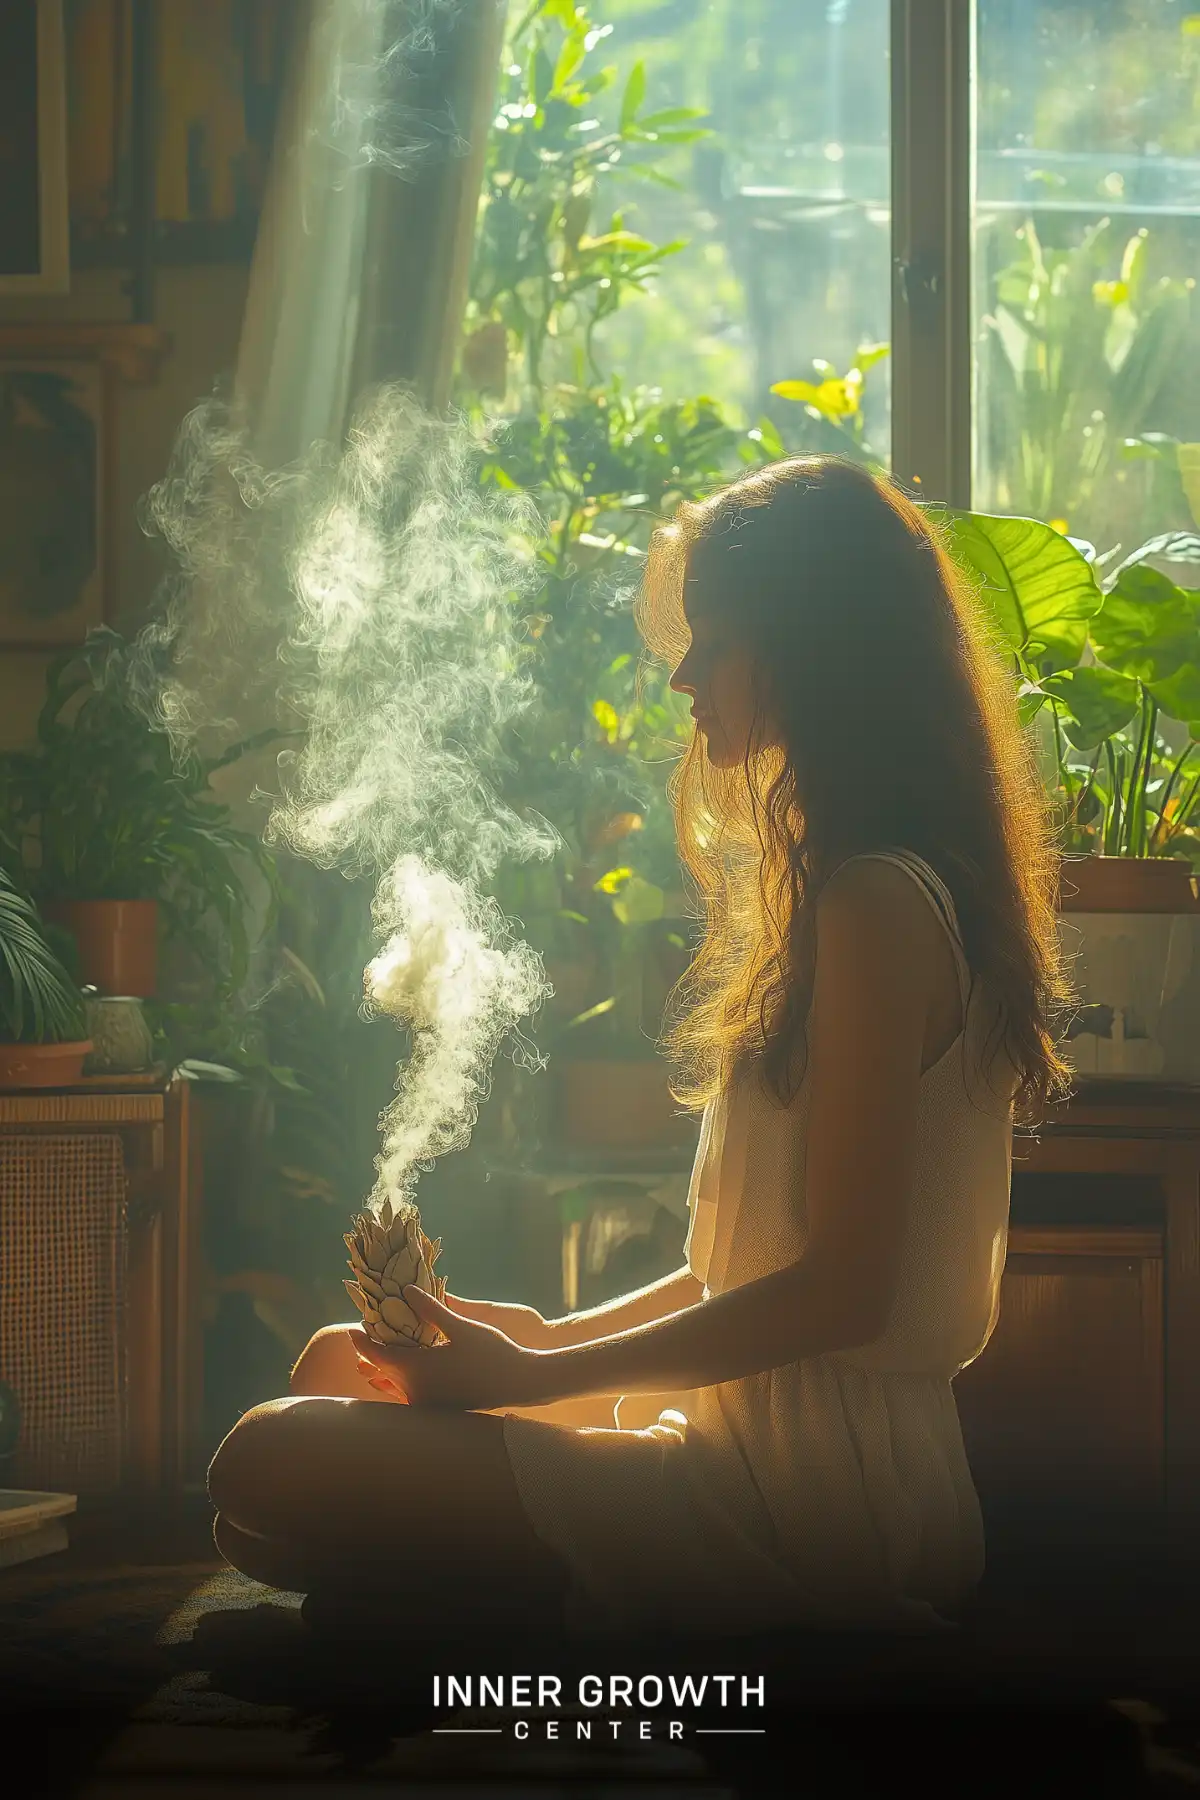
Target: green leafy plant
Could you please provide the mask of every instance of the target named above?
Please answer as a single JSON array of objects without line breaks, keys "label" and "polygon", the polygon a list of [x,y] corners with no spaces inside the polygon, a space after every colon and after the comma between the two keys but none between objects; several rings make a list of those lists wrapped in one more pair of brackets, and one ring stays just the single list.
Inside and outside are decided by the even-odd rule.
[{"label": "green leafy plant", "polygon": [[0,865],[0,1035],[7,1042],[78,1042],[85,1037],[82,1003],[79,989],[49,941],[47,931],[30,896],[20,888]]},{"label": "green leafy plant", "polygon": [[884,462],[865,439],[863,403],[869,370],[889,354],[890,345],[882,344],[862,345],[844,375],[839,375],[833,365],[822,359],[814,359],[813,368],[818,380],[789,379],[772,384],[770,392],[785,400],[800,403],[808,416],[820,429],[806,448],[852,456],[857,460],[880,464]]},{"label": "green leafy plant", "polygon": [[[1012,260],[994,275],[992,305],[984,321],[986,340],[981,392],[986,396],[984,452],[998,500],[1009,510],[1092,534],[1102,522],[1119,537],[1138,519],[1144,532],[1154,495],[1146,485],[1114,482],[1132,460],[1153,454],[1153,428],[1181,373],[1194,281],[1150,275],[1151,235],[1144,227],[1120,245],[1113,220],[1102,218],[1070,249],[1043,245],[1031,217],[1017,230]],[[1173,477],[1174,522],[1178,522],[1178,474]],[[1126,516],[1114,520],[1114,499]],[[1103,495],[1104,520],[1094,512]]]},{"label": "green leafy plant", "polygon": [[[595,927],[599,940],[608,946],[606,964],[613,992],[579,1019],[570,1021],[570,1029],[589,1024],[592,1044],[601,1044],[606,1055],[642,1057],[658,1032],[667,995],[686,967],[694,925],[689,919],[671,916],[671,894],[625,865],[608,869],[595,884],[595,892],[608,900],[609,916]],[[598,1030],[591,1021],[603,1020]]]},{"label": "green leafy plant", "polygon": [[[706,135],[695,109],[647,112],[645,68],[637,62],[617,93],[615,68],[595,58],[612,33],[570,0],[550,0],[527,11],[513,28],[485,176],[458,389],[463,408],[482,414],[490,395],[505,402],[482,480],[533,495],[542,525],[535,545],[543,576],[524,617],[527,666],[537,696],[512,736],[508,796],[553,821],[565,846],[554,870],[507,869],[498,884],[501,901],[552,965],[589,956],[595,968],[593,993],[555,1045],[584,1053],[649,1048],[649,1034],[632,1026],[639,960],[646,951],[645,922],[624,916],[630,895],[662,895],[679,883],[664,777],[688,727],[688,712],[661,675],[639,671],[640,647],[629,601],[654,524],[681,499],[697,497],[744,467],[786,452],[778,428],[767,418],[744,430],[710,396],[670,397],[603,371],[600,328],[620,307],[651,288],[655,272],[683,243],[656,244],[629,229],[626,214],[605,198],[616,183],[666,180],[655,165],[672,146]],[[629,895],[607,890],[603,881],[628,864]]]},{"label": "green leafy plant", "polygon": [[51,665],[33,747],[0,756],[0,810],[12,873],[27,883],[36,900],[154,899],[160,904],[167,930],[200,951],[208,968],[219,970],[218,988],[229,992],[244,979],[249,955],[247,874],[254,870],[274,893],[274,862],[255,833],[238,828],[211,786],[213,773],[280,735],[270,730],[233,746],[218,758],[173,754],[169,736],[151,726],[132,689],[131,646],[105,626],[92,631],[82,647],[65,650]]},{"label": "green leafy plant", "polygon": [[1010,654],[1024,718],[1045,720],[1046,774],[1061,809],[1063,850],[1131,856],[1181,856],[1200,867],[1200,591],[1180,586],[1151,562],[1200,563],[1200,537],[1176,532],[1151,539],[1105,574],[1090,544],[1066,538],[1052,527],[1036,520],[951,512],[947,517],[954,553],[977,578],[997,637]]},{"label": "green leafy plant", "polygon": [[705,135],[696,108],[646,113],[646,68],[639,60],[627,75],[615,117],[605,124],[598,103],[617,78],[615,65],[595,63],[592,53],[611,36],[613,26],[593,24],[586,7],[571,0],[540,0],[519,19],[507,44],[499,105],[489,148],[472,275],[468,324],[484,334],[467,337],[463,371],[486,391],[505,391],[509,370],[505,332],[520,360],[515,365],[529,391],[539,395],[547,379],[546,351],[571,341],[577,375],[603,379],[594,355],[594,333],[631,292],[644,290],[665,258],[684,248],[680,241],[657,245],[627,228],[622,210],[601,210],[603,179],[617,171],[634,180],[665,180],[654,164],[669,147]]}]

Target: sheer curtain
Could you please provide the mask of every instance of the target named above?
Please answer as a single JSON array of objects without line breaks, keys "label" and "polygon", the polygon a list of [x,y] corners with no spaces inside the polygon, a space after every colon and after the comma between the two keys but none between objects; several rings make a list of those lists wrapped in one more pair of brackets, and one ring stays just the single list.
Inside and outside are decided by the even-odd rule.
[{"label": "sheer curtain", "polygon": [[[267,469],[283,468],[319,440],[340,442],[361,389],[378,380],[402,380],[432,409],[445,406],[466,293],[479,191],[494,106],[506,0],[294,0],[296,15],[266,191],[252,263],[233,387],[248,411],[255,455]],[[256,790],[275,791],[277,746],[270,745],[218,772],[213,785],[248,828],[262,827]],[[272,696],[261,687],[227,696],[241,736],[274,723]],[[332,904],[318,877],[304,872],[313,904]],[[265,917],[266,895],[260,917],[247,922],[254,938]]]},{"label": "sheer curtain", "polygon": [[297,17],[268,186],[253,261],[236,373],[236,390],[250,409],[258,454],[269,467],[289,462],[317,438],[338,439],[360,388],[379,379],[403,380],[434,408],[445,404],[465,295],[479,188],[493,106],[505,11],[504,0],[296,0]]}]

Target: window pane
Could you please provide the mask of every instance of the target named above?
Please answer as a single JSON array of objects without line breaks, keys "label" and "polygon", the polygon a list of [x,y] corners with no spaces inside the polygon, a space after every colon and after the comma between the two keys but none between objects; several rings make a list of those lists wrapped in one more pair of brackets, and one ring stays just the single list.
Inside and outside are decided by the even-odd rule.
[{"label": "window pane", "polygon": [[1064,521],[1067,530],[1104,551],[1119,543],[1130,548],[1163,530],[1190,526],[1200,508],[1194,441],[1200,438],[1200,311],[1194,290],[1200,245],[1200,13],[1190,0],[978,0],[975,234],[976,407],[973,502],[980,508]]},{"label": "window pane", "polygon": [[[628,225],[656,242],[686,239],[688,248],[664,261],[653,298],[626,305],[597,334],[605,362],[633,381],[661,386],[669,399],[706,391],[748,424],[765,412],[776,421],[789,447],[869,450],[885,462],[889,454],[889,361],[882,355],[865,369],[858,408],[859,382],[821,386],[849,373],[861,346],[886,344],[890,335],[890,229],[888,0],[683,0],[595,0],[590,16],[614,28],[605,50],[617,69],[616,94],[638,59],[646,66],[646,113],[686,106],[704,108],[709,135],[682,146],[658,167],[680,187],[622,183]],[[805,410],[806,400],[771,395],[771,386],[784,379],[808,382],[817,392],[818,417]]]}]

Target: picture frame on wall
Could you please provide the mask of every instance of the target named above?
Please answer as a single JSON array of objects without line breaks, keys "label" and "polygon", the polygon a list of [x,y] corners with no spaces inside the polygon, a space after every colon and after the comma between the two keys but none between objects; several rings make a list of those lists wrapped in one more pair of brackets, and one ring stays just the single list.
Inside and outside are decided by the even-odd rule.
[{"label": "picture frame on wall", "polygon": [[0,351],[0,645],[6,648],[47,649],[79,642],[107,613],[108,530],[112,372],[100,359],[13,358]]},{"label": "picture frame on wall", "polygon": [[65,39],[62,0],[4,0],[0,8],[0,297],[66,294],[70,278]]},{"label": "picture frame on wall", "polygon": [[[135,7],[132,0],[68,0],[65,9],[71,257],[75,269],[131,266],[136,238],[135,198],[147,160],[153,169],[153,259],[158,266],[250,263],[292,41],[311,16],[301,0],[179,0]],[[135,128],[135,48],[151,91],[150,122],[142,135]]]},{"label": "picture frame on wall", "polygon": [[118,611],[119,577],[117,547],[121,517],[118,492],[117,424],[125,389],[153,384],[171,340],[158,326],[136,322],[80,323],[62,319],[0,323],[0,650],[48,651],[82,642],[91,628],[109,622]]}]

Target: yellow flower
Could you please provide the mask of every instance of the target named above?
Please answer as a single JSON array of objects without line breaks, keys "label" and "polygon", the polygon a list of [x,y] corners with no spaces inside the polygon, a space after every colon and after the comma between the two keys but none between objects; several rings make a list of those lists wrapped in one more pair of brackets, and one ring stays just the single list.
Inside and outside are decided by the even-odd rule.
[{"label": "yellow flower", "polygon": [[796,380],[786,380],[773,385],[770,391],[782,397],[806,403],[814,407],[825,416],[834,419],[854,416],[860,411],[863,376],[861,369],[852,368],[844,378],[829,378],[817,384]]}]

